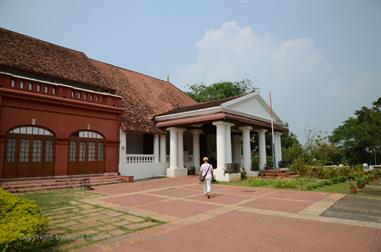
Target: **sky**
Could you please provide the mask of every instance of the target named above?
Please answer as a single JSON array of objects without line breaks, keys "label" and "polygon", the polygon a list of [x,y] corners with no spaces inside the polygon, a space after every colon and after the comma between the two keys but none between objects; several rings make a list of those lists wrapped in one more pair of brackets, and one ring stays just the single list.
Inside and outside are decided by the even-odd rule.
[{"label": "sky", "polygon": [[274,110],[298,137],[302,143],[305,139],[305,129],[330,133],[362,106],[370,106],[381,94],[381,1],[358,0],[336,1],[279,1],[146,1],[68,1],[52,0],[38,1],[0,0],[0,26],[18,32],[83,52],[89,57],[162,79],[169,77],[170,81],[186,92],[190,84],[199,83],[210,84],[219,81],[239,81],[245,79],[252,79],[254,87],[259,88],[262,97],[268,101],[271,91]]}]

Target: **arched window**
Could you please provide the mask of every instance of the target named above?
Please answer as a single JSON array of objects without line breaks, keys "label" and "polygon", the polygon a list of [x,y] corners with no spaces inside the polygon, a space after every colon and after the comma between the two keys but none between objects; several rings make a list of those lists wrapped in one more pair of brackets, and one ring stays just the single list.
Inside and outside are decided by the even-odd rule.
[{"label": "arched window", "polygon": [[35,126],[20,126],[9,131],[6,137],[6,144],[4,177],[21,177],[44,176],[49,176],[54,175],[54,155],[55,139],[54,135],[51,131],[41,127]]},{"label": "arched window", "polygon": [[69,139],[69,174],[90,174],[103,173],[104,171],[105,161],[104,163],[105,156],[104,152],[105,148],[105,142],[104,137],[100,134],[94,131],[86,130],[74,132]]}]

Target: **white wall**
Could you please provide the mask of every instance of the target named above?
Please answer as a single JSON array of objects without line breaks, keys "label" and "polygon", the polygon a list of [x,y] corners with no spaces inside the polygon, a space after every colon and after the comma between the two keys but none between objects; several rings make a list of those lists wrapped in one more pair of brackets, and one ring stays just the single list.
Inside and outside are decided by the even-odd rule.
[{"label": "white wall", "polygon": [[170,164],[166,163],[127,163],[126,166],[119,170],[120,174],[123,176],[134,176],[134,180],[136,180],[155,177],[166,176],[166,170]]}]

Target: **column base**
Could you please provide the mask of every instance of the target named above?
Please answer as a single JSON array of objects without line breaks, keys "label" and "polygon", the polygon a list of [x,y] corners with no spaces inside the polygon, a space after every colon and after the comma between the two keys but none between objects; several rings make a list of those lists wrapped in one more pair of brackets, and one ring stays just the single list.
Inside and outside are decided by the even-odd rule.
[{"label": "column base", "polygon": [[188,175],[188,171],[187,168],[168,168],[166,171],[167,178],[168,177],[177,177],[186,176]]},{"label": "column base", "polygon": [[224,171],[221,169],[215,169],[214,172],[216,176],[216,180],[220,182],[230,182],[237,181],[241,180],[241,173],[225,173],[224,175]]},{"label": "column base", "polygon": [[258,177],[259,173],[259,171],[248,171],[247,173],[246,171],[246,176],[249,177]]}]

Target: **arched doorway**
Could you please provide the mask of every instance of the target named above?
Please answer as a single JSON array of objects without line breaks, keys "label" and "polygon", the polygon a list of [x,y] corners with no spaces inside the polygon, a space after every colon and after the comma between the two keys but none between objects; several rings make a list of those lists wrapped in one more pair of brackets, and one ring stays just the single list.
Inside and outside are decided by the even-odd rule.
[{"label": "arched doorway", "polygon": [[104,173],[105,167],[105,140],[103,136],[96,132],[87,130],[85,131],[79,131],[75,132],[70,136],[69,141],[69,149],[68,172],[70,175],[85,174],[89,174]]},{"label": "arched doorway", "polygon": [[20,126],[9,131],[6,137],[5,162],[4,173],[4,178],[29,177],[50,176],[54,176],[55,142],[55,136],[50,130],[35,126]]}]

